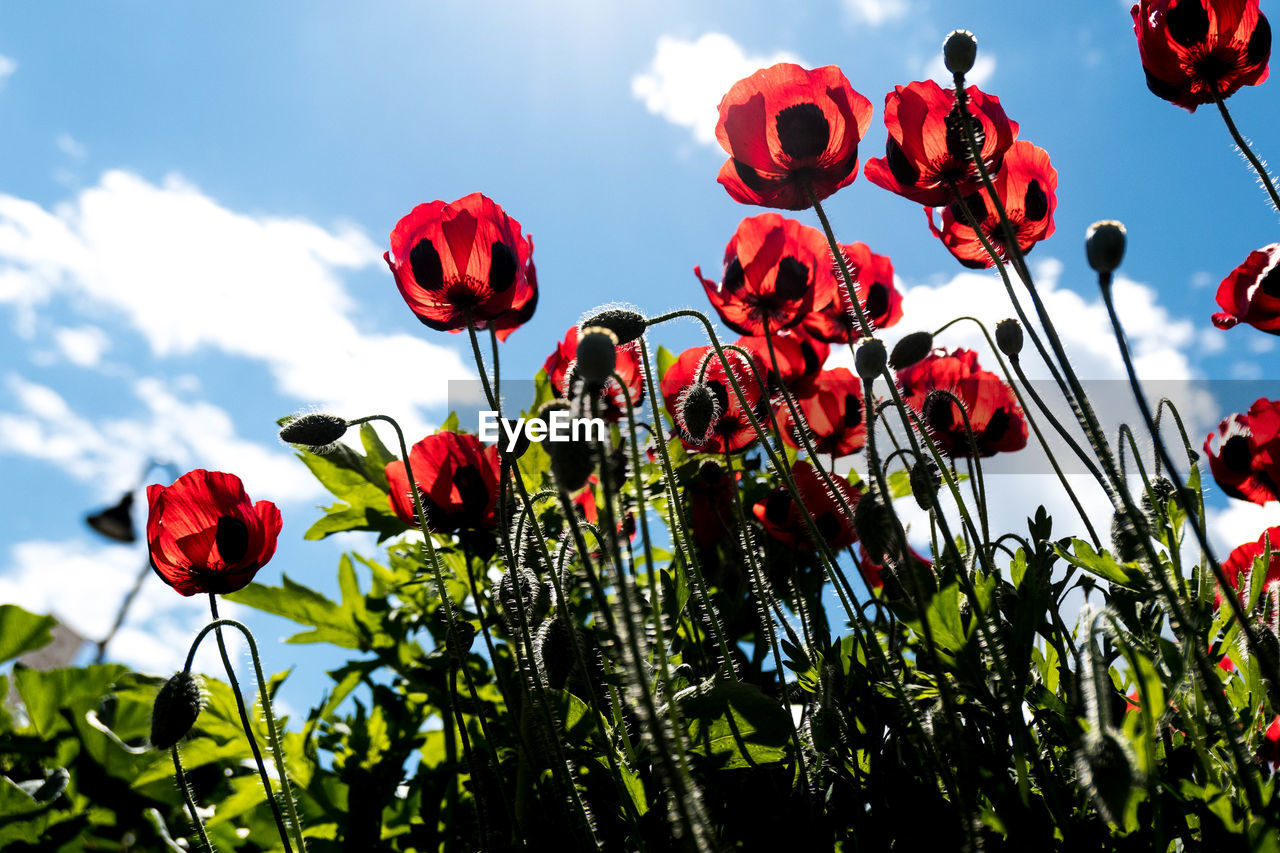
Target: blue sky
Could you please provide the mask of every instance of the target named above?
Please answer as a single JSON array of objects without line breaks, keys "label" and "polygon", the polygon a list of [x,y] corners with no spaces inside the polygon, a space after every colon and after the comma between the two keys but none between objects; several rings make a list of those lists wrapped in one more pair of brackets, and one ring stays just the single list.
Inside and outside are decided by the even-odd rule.
[{"label": "blue sky", "polygon": [[[534,319],[504,347],[505,374],[536,367],[584,310],[617,299],[651,312],[705,303],[691,267],[715,267],[739,218],[759,212],[734,203],[714,181],[724,154],[706,136],[719,95],[736,78],[786,55],[810,66],[835,63],[876,108],[862,159],[883,153],[883,93],[940,71],[939,44],[949,29],[966,26],[980,37],[979,78],[1059,170],[1057,235],[1031,255],[1084,376],[1115,379],[1120,365],[1080,249],[1085,227],[1098,218],[1120,218],[1129,226],[1130,248],[1117,293],[1145,375],[1154,379],[1279,380],[1273,338],[1243,326],[1225,334],[1210,327],[1215,285],[1252,250],[1276,239],[1276,219],[1212,109],[1191,115],[1147,93],[1126,4],[845,0],[787,9],[765,2],[507,4],[497,9],[419,2],[88,4],[0,4],[0,328],[0,518],[0,599],[57,611],[90,637],[103,631],[143,552],[95,542],[79,518],[130,486],[147,454],[241,473],[253,497],[277,500],[286,520],[278,555],[259,579],[278,584],[280,572],[328,590],[339,548],[368,548],[368,542],[302,543],[322,496],[274,435],[277,416],[317,405],[354,417],[378,410],[400,415],[419,432],[444,417],[445,380],[470,375],[465,338],[429,332],[406,310],[380,257],[395,221],[417,203],[481,190],[502,204],[534,236],[542,302]],[[908,297],[906,318],[888,338],[974,310],[993,322],[1010,313],[992,275],[964,273],[927,230],[922,209],[859,179],[827,205],[840,238],[891,256]],[[155,670],[174,665],[201,612],[153,579],[118,650],[129,662]],[[1262,155],[1280,156],[1275,81],[1239,92],[1229,103]],[[1201,436],[1225,413],[1277,388],[1210,385],[1189,412]],[[1224,546],[1254,537],[1280,510],[1232,505],[1216,494],[1215,529]],[[276,668],[298,661],[309,684],[331,660],[271,644],[287,628],[257,616]],[[1044,491],[1027,478],[1011,478],[1005,498],[1013,521]],[[657,337],[673,350],[699,342],[691,327],[670,327]]]}]

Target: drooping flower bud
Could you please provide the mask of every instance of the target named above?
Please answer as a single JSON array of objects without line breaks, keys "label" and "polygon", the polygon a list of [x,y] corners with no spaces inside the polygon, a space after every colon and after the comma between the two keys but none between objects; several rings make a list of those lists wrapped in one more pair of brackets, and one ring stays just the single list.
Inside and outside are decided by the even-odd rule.
[{"label": "drooping flower bud", "polygon": [[1090,733],[1076,753],[1076,766],[1081,782],[1090,795],[1099,811],[1106,820],[1115,821],[1122,819],[1135,783],[1135,774],[1133,760],[1118,734],[1109,730]]},{"label": "drooping flower bud", "polygon": [[640,338],[644,333],[648,324],[647,319],[637,311],[621,307],[610,307],[599,311],[580,324],[584,331],[591,327],[601,327],[609,330],[615,335],[617,345],[624,345]]},{"label": "drooping flower bud", "polygon": [[1024,335],[1021,325],[1016,319],[1010,318],[998,322],[995,329],[995,343],[1002,353],[1011,358],[1018,358],[1024,344]]},{"label": "drooping flower bud", "polygon": [[526,568],[518,567],[504,572],[498,582],[498,596],[504,619],[511,634],[519,635],[521,628],[520,612],[523,607],[526,625],[537,621],[538,613],[545,612],[550,603],[547,591],[534,572]]},{"label": "drooping flower bud", "polygon": [[689,386],[680,397],[678,403],[678,424],[692,443],[701,444],[707,440],[712,424],[716,422],[721,414],[719,401],[708,384],[698,382]]},{"label": "drooping flower bud", "polygon": [[191,730],[204,706],[205,697],[202,685],[196,677],[185,671],[174,675],[162,686],[157,694],[153,708],[150,742],[157,749],[167,749],[173,746]]},{"label": "drooping flower bud", "polygon": [[1121,222],[1113,220],[1106,220],[1093,223],[1086,232],[1086,253],[1089,265],[1098,273],[1111,273],[1120,266],[1124,255],[1126,242],[1126,229]]},{"label": "drooping flower bud", "polygon": [[862,496],[854,508],[853,524],[864,551],[869,559],[876,564],[884,564],[886,554],[898,555],[895,545],[897,538],[891,511],[872,494],[868,493]]},{"label": "drooping flower bud", "polygon": [[860,377],[867,382],[871,382],[884,371],[887,359],[885,346],[882,341],[876,338],[868,338],[861,343],[855,353],[855,368]]},{"label": "drooping flower bud", "polygon": [[959,29],[951,32],[944,41],[943,50],[944,65],[954,75],[960,75],[967,74],[972,68],[976,59],[977,47],[977,39],[970,31]]},{"label": "drooping flower bud", "polygon": [[923,457],[914,464],[909,473],[909,482],[911,486],[913,497],[922,510],[928,510],[936,504],[937,494],[941,481],[941,476],[937,465],[929,458]]},{"label": "drooping flower bud", "polygon": [[283,442],[314,448],[330,445],[339,440],[347,432],[348,424],[346,420],[335,415],[320,413],[311,413],[294,418],[283,425],[279,431],[279,437]]},{"label": "drooping flower bud", "polygon": [[474,626],[468,621],[458,619],[451,622],[446,629],[445,643],[446,649],[455,660],[461,662],[470,651],[474,643],[476,632]]},{"label": "drooping flower bud", "polygon": [[575,662],[573,646],[574,640],[572,630],[560,619],[552,617],[544,621],[538,629],[535,638],[534,646],[537,666],[549,686],[558,690],[563,689],[573,669]]},{"label": "drooping flower bud", "polygon": [[[551,470],[557,483],[569,492],[575,492],[585,486],[595,469],[596,464],[595,443],[582,436],[574,439],[571,432],[569,440],[550,440],[542,443],[549,457]],[[552,411],[564,411],[572,413],[571,407],[564,400],[553,400],[545,404],[539,409],[538,417],[550,424]],[[583,431],[588,437],[592,431],[588,429]]]},{"label": "drooping flower bud", "polygon": [[588,326],[581,329],[578,340],[576,357],[578,374],[585,380],[594,383],[604,383],[610,378],[617,364],[617,353],[618,339],[615,333],[603,326]]},{"label": "drooping flower bud", "polygon": [[933,335],[926,331],[917,331],[909,334],[900,339],[895,345],[889,357],[888,364],[895,370],[900,370],[920,362],[929,354],[933,347]]},{"label": "drooping flower bud", "polygon": [[1166,508],[1169,502],[1176,495],[1176,486],[1166,477],[1160,476],[1151,481],[1149,490],[1144,490],[1141,496],[1141,505],[1145,515],[1151,520],[1156,521]]},{"label": "drooping flower bud", "polygon": [[1141,554],[1141,548],[1144,535],[1123,510],[1117,510],[1113,516],[1111,528],[1111,537],[1113,550],[1116,556],[1123,562],[1133,562],[1138,560]]}]

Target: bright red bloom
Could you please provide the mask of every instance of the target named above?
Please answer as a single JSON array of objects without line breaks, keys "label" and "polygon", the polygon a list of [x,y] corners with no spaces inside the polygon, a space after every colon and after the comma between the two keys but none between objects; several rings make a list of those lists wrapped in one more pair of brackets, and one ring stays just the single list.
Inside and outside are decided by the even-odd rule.
[{"label": "bright red bloom", "polygon": [[[935,208],[953,202],[950,184],[954,183],[961,196],[976,191],[981,185],[981,179],[971,159],[960,116],[956,111],[955,89],[944,89],[931,79],[897,87],[887,95],[884,117],[889,136],[886,146],[886,157],[868,160],[864,170],[867,179],[883,188],[924,205]],[[969,114],[980,124],[977,134],[982,160],[991,176],[999,171],[1004,157],[1017,135],[1018,125],[1007,117],[997,97],[985,94],[974,85],[965,90],[969,98]]]},{"label": "bright red bloom", "polygon": [[146,530],[151,566],[160,578],[184,596],[206,593],[225,594],[244,588],[274,554],[281,525],[279,509],[270,501],[251,502],[239,477],[233,474],[197,469],[181,476],[170,486],[150,485],[147,490],[149,512]]},{"label": "bright red bloom", "polygon": [[[862,399],[863,395],[860,380],[845,367],[821,371],[807,386],[809,395],[798,400],[798,407],[808,424],[814,449],[817,453],[840,457],[852,454],[863,447],[867,438]],[[776,410],[785,441],[794,448],[801,448],[797,425],[791,420],[789,410],[784,401]]]},{"label": "bright red bloom", "polygon": [[1280,402],[1259,398],[1250,408],[1247,414],[1233,413],[1221,422],[1215,434],[1211,432],[1206,438],[1204,447],[1215,481],[1230,496],[1260,504],[1280,499]]},{"label": "bright red bloom", "polygon": [[[444,431],[424,437],[410,448],[409,459],[421,498],[428,529],[437,534],[471,531],[491,530],[497,526],[496,506],[499,492],[499,460],[496,446],[485,447],[475,435]],[[404,523],[418,528],[411,488],[404,460],[394,460],[385,466],[391,508]]]},{"label": "bright red bloom", "polygon": [[466,328],[469,317],[478,329],[492,327],[502,340],[531,317],[537,302],[537,281],[532,259],[533,241],[522,234],[520,224],[485,195],[474,193],[451,203],[436,201],[419,205],[398,222],[390,237],[391,250],[384,255],[403,297],[420,321],[436,330],[456,332]]},{"label": "bright red bloom", "polygon": [[710,302],[727,325],[741,334],[762,335],[767,330],[775,332],[796,325],[813,309],[819,281],[830,273],[829,251],[824,235],[815,229],[772,212],[743,219],[726,247],[722,282],[718,284],[704,277],[698,265],[693,270],[702,283]]},{"label": "bright red bloom", "polygon": [[[681,424],[680,401],[682,394],[696,382],[700,366],[705,359],[711,359],[703,378],[718,402],[718,417],[712,422],[707,441],[702,444],[693,443],[681,434],[681,439],[687,450],[720,453],[742,451],[755,442],[757,435],[731,386],[720,360],[711,346],[703,346],[685,350],[667,370],[659,383],[665,407],[677,424]],[[725,355],[748,404],[759,420],[769,400],[761,391],[754,374],[741,355],[734,350],[726,350]],[[763,376],[763,364],[755,366]]]},{"label": "bright red bloom", "polygon": [[1159,97],[1193,112],[1200,104],[1214,103],[1215,95],[1225,99],[1242,86],[1259,84],[1267,79],[1271,42],[1271,29],[1256,0],[1140,0],[1131,11],[1148,88]]},{"label": "bright red bloom", "polygon": [[732,493],[734,481],[717,462],[708,460],[703,463],[694,477],[690,479],[684,490],[690,509],[689,519],[694,540],[699,546],[708,547],[728,537],[736,535],[736,526],[733,516]]},{"label": "bright red bloom", "polygon": [[870,125],[872,104],[852,87],[836,65],[809,70],[793,64],[780,63],[736,82],[720,103],[716,137],[729,156],[717,179],[737,202],[798,211],[811,205],[806,183],[820,201],[851,182],[857,177],[858,145]]},{"label": "bright red bloom", "polygon": [[[902,294],[895,289],[892,262],[888,256],[872,253],[866,243],[857,242],[840,246],[853,278],[858,300],[867,319],[874,329],[883,329],[895,325],[902,317]],[[840,283],[837,273],[833,272],[820,281],[820,291],[815,297],[815,310],[802,321],[801,329],[816,339],[830,343],[851,343],[861,338],[861,331],[848,296],[848,289]]]},{"label": "bright red bloom", "polygon": [[[860,546],[858,550],[858,567],[865,583],[871,588],[881,588],[884,584],[883,574],[885,569],[884,564],[877,563],[871,560],[865,548]],[[910,558],[924,567],[931,569],[933,564],[931,560],[924,557],[908,545]]]},{"label": "bright red bloom", "polygon": [[1276,715],[1264,733],[1263,741],[1259,749],[1259,753],[1263,760],[1267,761],[1275,768],[1280,768],[1280,715]]},{"label": "bright red bloom", "polygon": [[802,335],[783,334],[771,336],[779,370],[774,370],[767,341],[764,336],[742,336],[734,344],[752,353],[771,392],[783,386],[797,390],[807,387],[809,380],[818,375],[830,352],[830,345]]},{"label": "bright red bloom", "polygon": [[[1009,148],[1000,171],[993,179],[993,185],[1014,229],[1019,249],[1025,255],[1038,242],[1046,239],[1054,233],[1053,215],[1056,209],[1057,172],[1052,166],[1047,152],[1026,141],[1018,140]],[[973,269],[989,268],[994,265],[977,234],[967,223],[967,218],[957,204],[953,203],[943,209],[941,231],[934,223],[934,208],[926,208],[931,230],[962,265]],[[1007,260],[1010,254],[997,210],[984,187],[966,196],[967,207],[1002,260]]]},{"label": "bright red bloom", "polygon": [[[833,473],[830,477],[851,511],[847,515],[821,477],[807,461],[797,461],[792,467],[797,491],[804,506],[813,518],[816,528],[833,551],[847,547],[858,540],[852,521],[852,510],[862,495],[842,477]],[[803,513],[786,488],[780,486],[767,497],[754,505],[753,512],[769,535],[783,544],[809,550],[813,547]]]},{"label": "bright red bloom", "polygon": [[[1234,549],[1222,564],[1223,571],[1232,588],[1236,589],[1241,602],[1247,605],[1247,597],[1250,584],[1249,578],[1254,569],[1255,561],[1265,555],[1270,542],[1271,557],[1269,565],[1265,567],[1266,575],[1264,583],[1267,587],[1280,582],[1280,525],[1266,529],[1257,541],[1243,544]],[[1215,597],[1215,608],[1220,606],[1223,592],[1219,589]]]},{"label": "bright red bloom", "polygon": [[953,457],[970,457],[972,453],[964,418],[953,402],[943,398],[927,403],[930,393],[937,390],[949,391],[963,403],[980,457],[991,456],[998,452],[1014,452],[1026,446],[1028,434],[1025,418],[1010,387],[998,376],[980,368],[976,352],[957,348],[950,354],[931,354],[921,361],[897,372],[898,383],[907,404],[920,414],[940,450]]},{"label": "bright red bloom", "polygon": [[[639,407],[644,400],[643,373],[636,344],[628,343],[617,347],[615,372],[624,380],[625,388],[620,386],[616,380],[611,378],[606,381],[602,395],[603,409],[601,415],[604,419],[615,422],[626,418],[628,397],[633,407]],[[544,369],[557,396],[566,397],[576,379],[576,360],[579,331],[577,325],[569,328],[564,339],[544,362]]]},{"label": "bright red bloom", "polygon": [[1280,266],[1280,243],[1273,243],[1253,252],[1220,283],[1216,298],[1223,312],[1212,314],[1213,324],[1221,329],[1229,329],[1242,322],[1268,333],[1280,335]]}]

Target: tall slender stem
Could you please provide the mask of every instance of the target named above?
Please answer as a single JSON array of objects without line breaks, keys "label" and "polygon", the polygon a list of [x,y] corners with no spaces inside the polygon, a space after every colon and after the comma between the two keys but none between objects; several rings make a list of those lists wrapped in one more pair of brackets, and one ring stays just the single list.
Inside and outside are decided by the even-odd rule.
[{"label": "tall slender stem", "polygon": [[1248,143],[1240,133],[1229,112],[1224,99],[1215,89],[1214,94],[1214,101],[1236,145],[1257,174],[1260,182],[1267,193],[1274,209],[1280,213],[1280,197],[1272,179],[1265,167],[1254,153]]},{"label": "tall slender stem", "polygon": [[177,783],[183,794],[186,806],[190,814],[190,819],[199,836],[201,842],[208,853],[214,853],[215,849],[208,836],[202,820],[198,814],[193,794],[183,768],[180,757],[178,747],[175,743],[171,748],[172,759],[174,764]]}]

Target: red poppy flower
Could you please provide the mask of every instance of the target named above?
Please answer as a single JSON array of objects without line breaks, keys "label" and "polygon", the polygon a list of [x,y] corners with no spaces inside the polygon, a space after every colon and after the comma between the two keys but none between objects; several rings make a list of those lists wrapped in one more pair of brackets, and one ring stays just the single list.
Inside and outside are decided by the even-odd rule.
[{"label": "red poppy flower", "polygon": [[[869,323],[876,329],[889,328],[902,318],[902,294],[895,289],[892,262],[888,256],[873,253],[865,243],[857,242],[840,246],[853,278],[858,300]],[[861,336],[861,330],[852,308],[847,289],[839,280],[836,272],[820,279],[820,291],[815,297],[815,310],[802,321],[801,330],[816,339],[830,343],[849,343],[857,341]]]},{"label": "red poppy flower", "polygon": [[1276,715],[1264,733],[1262,743],[1259,749],[1259,753],[1263,760],[1267,761],[1275,768],[1280,768],[1280,715]]},{"label": "red poppy flower", "polygon": [[1280,335],[1280,271],[1280,243],[1273,243],[1250,253],[1247,259],[1221,282],[1216,298],[1223,312],[1212,314],[1213,324],[1221,329],[1228,329],[1242,322],[1268,333]]},{"label": "red poppy flower", "polygon": [[[1024,255],[1038,242],[1054,234],[1053,215],[1056,209],[1057,172],[1051,165],[1047,152],[1026,141],[1018,140],[1009,148],[1000,171],[993,179],[993,184],[1014,228],[1019,248]],[[989,268],[994,265],[974,230],[967,223],[967,219],[957,204],[953,203],[943,209],[941,230],[934,224],[934,208],[926,208],[931,230],[962,265],[976,269]],[[998,213],[984,187],[965,197],[967,207],[1002,260],[1007,259],[1010,254]]]},{"label": "red poppy flower", "polygon": [[820,201],[851,182],[857,177],[858,145],[870,125],[872,104],[852,87],[836,65],[810,70],[782,62],[737,82],[720,102],[716,137],[729,156],[717,179],[737,202],[798,211],[811,205],[806,183]]},{"label": "red poppy flower", "polygon": [[758,335],[788,328],[797,324],[813,309],[818,280],[829,275],[830,255],[825,237],[815,229],[773,213],[743,219],[725,249],[723,281],[719,284],[702,276],[700,265],[693,268],[713,306],[727,325],[741,334]]},{"label": "red poppy flower", "polygon": [[[1270,543],[1271,557],[1270,564],[1265,567],[1266,577],[1264,582],[1266,586],[1280,583],[1280,525],[1267,529],[1256,541],[1243,544],[1234,549],[1222,564],[1223,571],[1232,588],[1236,589],[1239,597],[1243,603],[1247,605],[1247,597],[1250,584],[1249,578],[1254,569],[1256,560],[1264,556]],[[1219,588],[1215,597],[1215,609],[1221,605],[1222,592]]]},{"label": "red poppy flower", "polygon": [[[679,402],[682,394],[695,383],[702,362],[709,357],[710,361],[703,378],[717,400],[719,414],[712,423],[705,443],[698,444],[681,435],[682,442],[687,450],[718,453],[743,451],[756,440],[757,436],[728,379],[719,358],[709,345],[685,350],[667,370],[659,383],[665,406],[678,425],[681,421]],[[758,419],[769,401],[762,393],[751,369],[740,354],[732,350],[726,350],[725,355],[733,370],[744,397]],[[757,363],[756,368],[763,376],[763,366]]]},{"label": "red poppy flower", "polygon": [[197,469],[181,476],[170,486],[150,485],[147,490],[149,507],[147,537],[151,566],[160,578],[184,596],[206,593],[224,594],[244,588],[274,554],[281,525],[279,509],[270,501],[251,502],[239,477],[233,474]]},{"label": "red poppy flower", "polygon": [[797,392],[807,387],[807,382],[819,373],[830,352],[830,345],[802,335],[791,334],[771,335],[779,371],[774,371],[767,341],[764,336],[744,336],[735,341],[736,345],[752,353],[756,358],[756,363],[763,368],[762,375],[772,392],[785,385]]},{"label": "red poppy flower", "polygon": [[975,351],[957,349],[950,354],[932,354],[916,364],[897,371],[898,383],[907,404],[920,414],[940,450],[953,457],[969,457],[972,453],[964,418],[951,401],[937,398],[926,406],[930,393],[936,390],[950,391],[963,403],[980,457],[987,457],[999,452],[1014,452],[1026,446],[1028,434],[1025,418],[1011,389],[1001,378],[980,368]]},{"label": "red poppy flower", "polygon": [[[951,183],[963,195],[977,190],[981,185],[980,177],[972,161],[959,115],[955,110],[955,91],[928,80],[897,87],[887,95],[884,117],[889,136],[886,146],[886,157],[868,160],[864,170],[867,179],[885,189],[927,206],[938,207],[953,202]],[[985,94],[974,85],[965,90],[968,95],[970,115],[980,124],[977,134],[982,159],[990,174],[998,173],[1004,157],[1017,135],[1018,125],[1007,117],[997,97]]]},{"label": "red poppy flower", "polygon": [[492,327],[502,340],[532,315],[537,302],[536,275],[532,260],[533,242],[522,234],[519,223],[483,194],[474,193],[451,203],[436,201],[419,205],[398,222],[390,237],[391,250],[384,255],[404,299],[422,323],[436,330],[456,332],[466,328],[469,317],[478,329]]},{"label": "red poppy flower", "polygon": [[[792,467],[796,488],[804,507],[808,509],[819,532],[833,551],[847,547],[857,541],[851,513],[846,514],[821,477],[807,461],[797,461]],[[809,550],[813,547],[803,513],[785,487],[779,487],[763,500],[754,504],[753,511],[769,535],[785,545]],[[831,479],[852,511],[861,495],[845,478],[832,474]]]},{"label": "red poppy flower", "polygon": [[684,491],[690,510],[689,518],[693,539],[699,546],[708,547],[730,536],[736,536],[736,527],[733,515],[732,492],[734,481],[717,462],[707,460],[702,464],[697,473],[687,484]]},{"label": "red poppy flower", "polygon": [[1215,481],[1230,496],[1260,504],[1280,499],[1280,402],[1259,398],[1250,408],[1247,414],[1233,413],[1219,424],[1216,434],[1210,433],[1206,438],[1204,447]]},{"label": "red poppy flower", "polygon": [[1266,80],[1271,43],[1271,29],[1256,0],[1140,0],[1131,11],[1148,88],[1159,97],[1194,112],[1198,105],[1215,102],[1215,94],[1224,99],[1244,85],[1256,85]]},{"label": "red poppy flower", "polygon": [[[428,528],[438,534],[466,531],[491,530],[497,526],[496,507],[499,490],[499,464],[496,446],[485,447],[474,435],[445,431],[425,437],[410,448],[409,458],[421,497]],[[389,499],[392,510],[407,525],[418,527],[413,496],[404,460],[393,460],[385,468],[390,491]]]},{"label": "red poppy flower", "polygon": [[[615,422],[626,418],[628,397],[633,407],[639,407],[644,400],[643,374],[636,345],[629,343],[617,347],[615,372],[624,380],[625,388],[619,386],[617,380],[611,378],[606,381],[601,397],[603,403],[602,418]],[[544,368],[554,391],[559,397],[567,397],[576,377],[576,360],[579,331],[577,325],[569,328],[564,339],[545,361]]]},{"label": "red poppy flower", "polygon": [[[816,452],[837,457],[847,456],[862,448],[867,439],[862,400],[863,396],[861,382],[846,367],[821,371],[807,386],[810,395],[798,400],[798,406],[810,429],[812,442]],[[791,447],[801,448],[797,426],[791,419],[785,403],[778,408],[778,415],[784,439]]]},{"label": "red poppy flower", "polygon": [[[883,574],[885,566],[872,560],[867,553],[865,548],[860,546],[858,550],[858,567],[865,583],[872,588],[880,588],[884,586]],[[932,568],[932,561],[924,557],[908,545],[910,558],[926,567]]]}]

